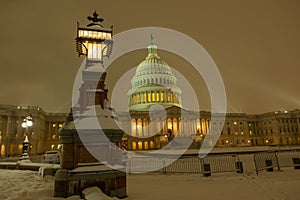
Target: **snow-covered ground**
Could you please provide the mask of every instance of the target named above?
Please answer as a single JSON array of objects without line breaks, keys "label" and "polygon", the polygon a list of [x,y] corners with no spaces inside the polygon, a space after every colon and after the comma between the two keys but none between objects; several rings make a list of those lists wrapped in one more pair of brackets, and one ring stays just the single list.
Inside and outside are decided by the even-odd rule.
[{"label": "snow-covered ground", "polygon": [[[127,177],[128,196],[127,200],[181,200],[185,199],[190,200],[202,199],[209,200],[228,199],[232,200],[239,199],[247,200],[253,199],[260,200],[298,200],[300,195],[300,170],[296,170],[292,168],[283,168],[284,171],[262,172],[257,176],[254,172],[248,172],[243,174],[231,173],[226,173],[214,174],[210,177],[203,177],[199,174],[180,174],[172,175],[150,174],[134,174]],[[37,172],[12,170],[0,170],[0,200],[10,200],[59,200],[63,198],[52,198],[54,181],[54,177],[48,176],[41,178]],[[68,199],[81,199],[75,196]]]}]

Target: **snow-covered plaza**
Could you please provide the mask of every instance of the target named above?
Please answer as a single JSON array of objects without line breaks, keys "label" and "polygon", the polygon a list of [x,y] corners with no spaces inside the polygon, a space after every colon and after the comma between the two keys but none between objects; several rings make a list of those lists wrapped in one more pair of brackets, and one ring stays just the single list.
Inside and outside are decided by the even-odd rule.
[{"label": "snow-covered plaza", "polygon": [[[226,173],[214,174],[209,177],[204,177],[200,174],[180,174],[166,175],[151,173],[153,174],[133,174],[127,176],[128,188],[128,200],[178,200],[187,199],[193,200],[195,199],[216,200],[220,199],[225,200],[229,199],[233,200],[238,199],[248,200],[253,199],[260,200],[299,200],[300,191],[300,170],[296,170],[292,168],[284,168],[283,171],[266,172],[264,171],[256,175],[255,172],[248,172],[243,174],[231,173]],[[0,199],[19,200],[58,200],[63,198],[52,198],[54,182],[54,177],[48,176],[41,178],[37,172],[16,170],[0,170]],[[70,199],[80,199],[79,195],[67,198]]]}]

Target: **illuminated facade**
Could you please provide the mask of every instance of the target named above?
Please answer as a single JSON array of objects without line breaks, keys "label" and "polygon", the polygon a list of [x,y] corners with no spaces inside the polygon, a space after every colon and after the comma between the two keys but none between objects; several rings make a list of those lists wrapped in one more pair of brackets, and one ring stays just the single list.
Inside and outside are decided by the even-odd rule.
[{"label": "illuminated facade", "polygon": [[[124,136],[125,142],[123,146],[129,150],[143,150],[160,149],[170,142],[175,136],[178,137],[184,142],[186,138],[194,138],[190,148],[199,148],[205,137],[210,132],[209,128],[211,120],[211,113],[202,111],[189,111],[181,108],[181,90],[176,85],[176,79],[167,63],[160,59],[157,53],[157,47],[153,42],[153,37],[151,37],[151,43],[148,47],[148,57],[138,65],[135,75],[131,81],[132,89],[128,92],[129,104],[129,110],[130,116],[126,113],[118,113],[119,118],[127,134]],[[299,134],[300,124],[300,111],[297,110],[289,112],[274,112],[258,115],[248,115],[244,113],[226,113],[226,119],[223,129],[216,145],[219,146],[243,146],[266,145],[287,145],[300,144],[300,138]],[[155,104],[158,104],[164,108],[166,112],[166,116],[155,113],[150,107]],[[217,120],[220,115],[220,120],[213,123],[221,123],[224,114],[216,114]],[[178,149],[181,144],[177,142],[173,147]],[[151,119],[151,115],[157,116]]]},{"label": "illuminated facade", "polygon": [[[20,106],[0,105],[0,153],[1,157],[10,156],[14,156],[22,154],[22,143],[24,140],[26,134],[29,138],[30,146],[29,154],[41,154],[48,150],[60,150],[61,146],[58,131],[62,126],[66,118],[66,114],[62,113],[46,113],[44,110],[37,106]],[[31,115],[33,119],[33,124],[31,127],[25,128],[22,127],[22,123],[24,119],[27,115]]]}]

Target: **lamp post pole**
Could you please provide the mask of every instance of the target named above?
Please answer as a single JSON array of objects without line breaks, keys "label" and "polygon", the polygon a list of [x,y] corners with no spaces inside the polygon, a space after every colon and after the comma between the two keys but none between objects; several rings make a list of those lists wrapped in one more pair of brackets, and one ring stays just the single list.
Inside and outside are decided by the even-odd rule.
[{"label": "lamp post pole", "polygon": [[25,138],[22,145],[22,153],[20,158],[19,161],[22,161],[31,162],[29,155],[29,143],[28,134],[29,126],[30,128],[33,124],[32,118],[30,114],[29,116],[28,116],[23,120],[22,127],[25,128]]}]

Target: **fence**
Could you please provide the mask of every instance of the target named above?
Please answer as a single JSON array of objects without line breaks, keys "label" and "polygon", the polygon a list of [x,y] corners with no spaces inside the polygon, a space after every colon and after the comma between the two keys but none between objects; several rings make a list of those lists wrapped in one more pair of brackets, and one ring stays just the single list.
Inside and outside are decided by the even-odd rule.
[{"label": "fence", "polygon": [[211,173],[230,172],[237,172],[242,173],[243,171],[242,163],[239,160],[238,155],[228,155],[209,155],[204,158],[200,158],[195,156],[191,157],[181,157],[175,160],[170,157],[151,157],[147,156],[141,157],[134,157],[130,158],[127,164],[127,169],[129,173],[137,173],[150,172],[148,171],[167,174],[168,173],[195,173],[202,174],[208,177]]},{"label": "fence", "polygon": [[[128,159],[127,166],[127,171],[130,173],[141,173],[148,172],[169,174],[170,173],[191,173],[202,174],[205,176],[209,176],[213,173],[228,172],[232,172],[243,173],[243,165],[239,158],[238,154],[220,154],[216,155],[209,155],[203,158],[199,158],[198,156],[181,157],[177,159],[165,156],[163,157],[155,156],[157,157],[146,156],[132,157]],[[254,153],[254,161],[256,173],[263,170],[270,171],[274,171],[274,167],[280,170],[281,167],[293,167],[296,169],[300,169],[300,150],[295,150],[293,151],[281,151],[277,152],[273,151]]]},{"label": "fence", "polygon": [[277,167],[279,171],[281,167],[293,167],[296,169],[300,169],[300,152],[299,150],[295,150],[293,151],[284,151],[274,152],[276,151],[270,152],[263,152],[254,154],[254,159],[256,171],[257,175],[259,173],[258,172],[262,170],[273,171],[274,167]]},{"label": "fence", "polygon": [[256,172],[258,175],[258,172],[262,170],[273,171],[273,168],[276,167],[280,170],[280,167],[278,159],[276,152],[260,152],[262,153],[258,153],[254,154],[254,160]]},{"label": "fence", "polygon": [[299,150],[295,150],[293,151],[284,151],[278,152],[279,165],[282,167],[294,167],[295,169],[299,169],[300,167],[300,152]]}]

